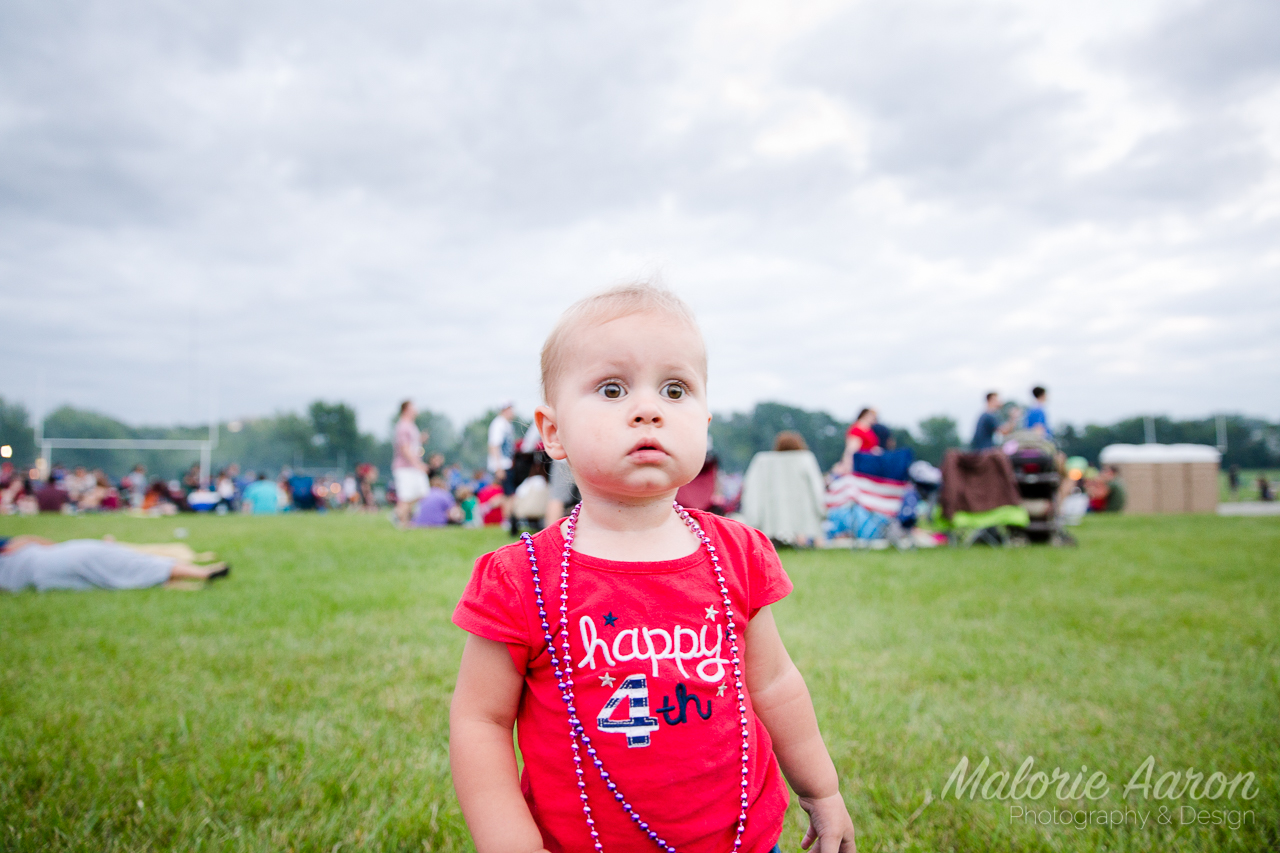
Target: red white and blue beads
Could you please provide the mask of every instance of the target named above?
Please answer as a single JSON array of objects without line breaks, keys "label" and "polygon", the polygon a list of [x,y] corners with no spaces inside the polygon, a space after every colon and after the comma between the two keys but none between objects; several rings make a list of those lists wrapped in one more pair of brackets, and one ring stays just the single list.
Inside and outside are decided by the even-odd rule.
[{"label": "red white and blue beads", "polygon": [[[568,587],[570,557],[581,507],[579,503],[569,516],[561,560],[559,608],[560,621],[561,655],[557,654],[542,590],[534,546],[528,532],[521,535],[529,558],[539,616],[559,689],[567,708],[576,781],[587,826],[597,852],[603,848],[586,792],[581,752],[584,747],[605,785],[633,822],[666,853],[678,853],[632,807],[604,767],[590,738],[578,717],[575,699],[569,636]],[[731,600],[714,545],[701,527],[683,507],[676,503],[674,509],[694,535],[698,537],[709,555],[723,601],[741,725],[741,805],[733,848],[734,853],[740,850],[747,817],[749,774],[749,721],[747,715],[744,682]]]}]

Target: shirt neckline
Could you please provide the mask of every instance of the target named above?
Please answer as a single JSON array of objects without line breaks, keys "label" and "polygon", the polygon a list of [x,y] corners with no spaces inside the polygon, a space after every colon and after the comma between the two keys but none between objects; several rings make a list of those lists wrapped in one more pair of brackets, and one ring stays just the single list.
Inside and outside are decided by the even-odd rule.
[{"label": "shirt neckline", "polygon": [[[571,551],[571,565],[598,571],[629,574],[664,574],[684,571],[710,562],[704,545],[699,542],[695,550],[686,556],[670,560],[654,561],[617,561],[585,554],[576,550]],[[564,538],[560,531],[560,525],[558,521],[543,531],[548,538],[548,543],[557,555],[563,552]],[[713,534],[700,519],[696,519],[710,538]]]}]

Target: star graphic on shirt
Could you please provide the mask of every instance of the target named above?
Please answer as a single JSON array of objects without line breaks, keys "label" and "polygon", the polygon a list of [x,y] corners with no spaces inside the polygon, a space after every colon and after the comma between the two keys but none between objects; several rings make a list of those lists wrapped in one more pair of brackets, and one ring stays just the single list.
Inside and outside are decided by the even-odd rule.
[{"label": "star graphic on shirt", "polygon": [[612,627],[614,626],[618,618],[619,617],[614,616],[610,610],[603,618],[604,621],[607,626]]},{"label": "star graphic on shirt", "polygon": [[603,686],[608,687],[612,686],[615,679],[609,674],[607,673],[599,677]]},{"label": "star graphic on shirt", "polygon": [[717,692],[717,696],[722,697],[726,691],[727,685],[723,683],[718,686]]},{"label": "star graphic on shirt", "polygon": [[709,620],[714,621],[718,613],[717,608],[713,605],[707,608],[705,612],[705,618]]}]

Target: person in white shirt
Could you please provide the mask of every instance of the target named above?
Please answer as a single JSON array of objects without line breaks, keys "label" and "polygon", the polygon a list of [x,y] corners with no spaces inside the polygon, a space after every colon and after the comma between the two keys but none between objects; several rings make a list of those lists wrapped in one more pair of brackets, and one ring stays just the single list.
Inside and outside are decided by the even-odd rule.
[{"label": "person in white shirt", "polygon": [[503,505],[504,516],[509,515],[510,500],[515,490],[515,483],[511,476],[511,470],[515,448],[514,429],[512,425],[515,416],[514,402],[509,401],[504,403],[499,413],[490,423],[488,437],[488,452],[487,467],[497,480],[501,478],[504,492]]},{"label": "person in white shirt", "polygon": [[129,487],[130,503],[133,508],[138,509],[142,507],[147,487],[146,468],[139,463],[125,479]]}]

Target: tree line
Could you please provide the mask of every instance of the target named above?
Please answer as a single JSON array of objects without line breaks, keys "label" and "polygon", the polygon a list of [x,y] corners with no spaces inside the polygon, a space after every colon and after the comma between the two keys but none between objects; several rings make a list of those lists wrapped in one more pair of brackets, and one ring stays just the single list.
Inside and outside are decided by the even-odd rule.
[{"label": "tree line", "polygon": [[[386,475],[392,454],[390,440],[359,430],[354,409],[345,403],[316,400],[302,413],[289,412],[218,424],[218,446],[212,454],[214,470],[235,462],[244,470],[352,470],[362,462],[377,465]],[[772,448],[775,436],[784,429],[800,433],[825,470],[839,461],[849,423],[824,412],[765,401],[749,411],[715,415],[710,428],[712,447],[725,471],[743,472],[754,453]],[[46,416],[43,433],[48,437],[207,439],[208,426],[131,426],[105,415],[64,405]],[[467,470],[484,467],[487,453],[487,430],[497,411],[487,411],[457,428],[447,414],[426,410],[419,414],[418,425],[428,433],[427,454],[438,452]],[[55,462],[104,470],[117,478],[141,462],[151,474],[171,479],[197,460],[198,452],[69,450],[55,452]],[[1226,418],[1227,449],[1222,463],[1250,469],[1280,467],[1280,426],[1261,419],[1233,415]],[[1114,443],[1143,443],[1144,419],[1138,416],[1111,425],[1057,426],[1059,444],[1068,455],[1083,456],[1095,465],[1101,448]],[[898,447],[910,447],[918,457],[939,465],[947,449],[963,446],[955,420],[942,414],[922,419],[914,428],[890,426]],[[12,447],[12,463],[29,467],[37,456],[33,424],[25,406],[0,398],[0,443]],[[1178,420],[1155,417],[1156,439],[1163,443],[1183,442],[1215,445],[1217,438],[1216,419]],[[388,435],[394,418],[388,417]]]}]

